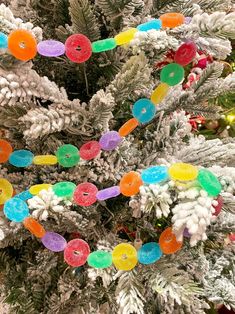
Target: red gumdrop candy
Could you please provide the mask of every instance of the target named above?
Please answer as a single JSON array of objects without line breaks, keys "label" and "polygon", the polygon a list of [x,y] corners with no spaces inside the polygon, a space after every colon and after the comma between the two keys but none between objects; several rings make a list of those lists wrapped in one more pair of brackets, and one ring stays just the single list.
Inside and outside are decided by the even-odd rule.
[{"label": "red gumdrop candy", "polygon": [[90,248],[88,244],[88,243],[81,239],[75,239],[68,242],[66,247],[64,250],[64,259],[68,265],[75,267],[77,267],[81,266],[85,264],[88,256],[90,253]]},{"label": "red gumdrop candy", "polygon": [[192,62],[196,55],[197,49],[195,43],[191,42],[187,42],[183,44],[177,49],[177,50],[175,54],[174,61],[182,66],[186,66],[188,64]]},{"label": "red gumdrop candy", "polygon": [[223,197],[220,195],[219,195],[216,200],[218,203],[218,205],[212,207],[216,208],[215,209],[215,212],[213,214],[214,216],[218,216],[220,213],[222,209],[223,205]]},{"label": "red gumdrop candy", "polygon": [[65,53],[68,58],[72,61],[76,63],[82,63],[86,61],[91,57],[92,53],[92,48],[90,40],[85,36],[81,34],[75,34],[68,37],[68,38],[65,43]]},{"label": "red gumdrop candy", "polygon": [[90,160],[96,157],[99,153],[101,149],[99,142],[95,141],[89,141],[81,146],[79,153],[80,153],[80,157],[85,160]]},{"label": "red gumdrop candy", "polygon": [[74,197],[74,201],[77,205],[84,206],[89,206],[96,202],[97,198],[96,195],[98,191],[97,187],[93,184],[86,182],[78,185],[74,192],[73,199]]}]

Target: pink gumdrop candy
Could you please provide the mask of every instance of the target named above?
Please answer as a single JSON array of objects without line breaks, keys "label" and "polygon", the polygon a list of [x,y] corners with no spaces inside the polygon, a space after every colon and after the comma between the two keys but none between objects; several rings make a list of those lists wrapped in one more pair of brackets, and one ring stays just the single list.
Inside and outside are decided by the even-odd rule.
[{"label": "pink gumdrop candy", "polygon": [[183,44],[177,49],[177,50],[175,54],[174,61],[182,66],[186,66],[188,64],[192,62],[196,55],[197,49],[195,43],[191,42],[187,42]]},{"label": "pink gumdrop candy", "polygon": [[88,243],[81,239],[74,239],[70,241],[69,241],[65,249],[64,250],[64,259],[67,264],[74,267],[78,267],[84,265],[86,262],[87,258],[90,253],[90,248],[88,244]]},{"label": "pink gumdrop candy", "polygon": [[94,184],[86,182],[78,185],[74,192],[73,198],[75,203],[78,205],[83,206],[89,206],[96,202],[97,198],[96,195],[98,191],[97,187]]},{"label": "pink gumdrop candy", "polygon": [[82,145],[79,151],[80,155],[81,158],[85,160],[90,160],[96,157],[100,152],[101,148],[99,142],[95,141],[90,141]]},{"label": "pink gumdrop candy", "polygon": [[82,63],[86,61],[91,57],[92,53],[92,48],[90,40],[85,36],[81,34],[75,34],[68,37],[68,38],[65,43],[65,52],[67,57],[72,61],[76,63]]},{"label": "pink gumdrop candy", "polygon": [[214,216],[218,216],[220,213],[222,209],[223,205],[223,197],[220,195],[219,195],[216,200],[218,203],[218,205],[214,206],[213,204],[214,209],[215,207],[215,212],[213,214]]}]

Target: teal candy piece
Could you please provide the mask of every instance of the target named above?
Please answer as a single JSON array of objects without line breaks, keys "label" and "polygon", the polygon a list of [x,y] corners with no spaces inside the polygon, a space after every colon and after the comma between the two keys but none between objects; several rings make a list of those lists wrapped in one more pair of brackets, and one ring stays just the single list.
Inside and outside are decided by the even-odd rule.
[{"label": "teal candy piece", "polygon": [[201,187],[211,196],[215,197],[219,195],[222,189],[222,187],[218,179],[213,173],[206,169],[200,169],[199,172],[197,179]]},{"label": "teal candy piece", "polygon": [[156,112],[156,107],[150,100],[146,98],[142,98],[135,102],[133,107],[132,109],[132,113],[135,118],[141,123],[146,123],[152,120]]},{"label": "teal candy piece", "polygon": [[12,152],[9,158],[9,163],[13,165],[13,166],[20,167],[26,167],[32,164],[34,156],[35,155],[31,152],[27,150],[17,150],[13,152]]},{"label": "teal candy piece", "polygon": [[28,191],[30,190],[25,190],[27,191],[24,191],[14,196],[17,198],[20,198],[21,200],[26,201],[32,198],[34,196]]},{"label": "teal candy piece", "polygon": [[28,205],[24,201],[17,197],[14,197],[5,202],[3,210],[6,217],[10,220],[14,222],[22,222],[25,218],[29,216],[29,212]]},{"label": "teal candy piece", "polygon": [[155,262],[161,258],[162,254],[162,252],[159,245],[155,242],[151,242],[144,244],[138,251],[138,259],[139,263],[147,265]]},{"label": "teal candy piece", "polygon": [[92,52],[97,53],[106,51],[114,49],[117,45],[115,39],[113,38],[107,38],[107,39],[96,41],[92,43]]},{"label": "teal candy piece", "polygon": [[166,83],[170,86],[174,86],[180,83],[184,78],[184,68],[180,65],[176,63],[172,63],[167,65],[161,70],[160,77],[161,82]]},{"label": "teal candy piece", "polygon": [[7,49],[8,47],[8,39],[7,35],[3,34],[5,33],[0,32],[0,49]]},{"label": "teal candy piece", "polygon": [[72,182],[65,181],[61,182],[54,184],[52,188],[55,194],[59,197],[68,198],[72,198],[74,192],[76,188],[76,185]]},{"label": "teal candy piece", "polygon": [[58,148],[58,149],[56,152],[56,156],[60,165],[64,167],[72,167],[78,164],[78,163],[80,159],[78,148],[70,144],[65,144]]},{"label": "teal candy piece", "polygon": [[100,250],[98,250],[89,254],[87,262],[88,262],[89,266],[96,268],[106,268],[111,266],[112,264],[112,257],[111,253]]},{"label": "teal candy piece", "polygon": [[154,19],[152,20],[151,20],[145,23],[141,24],[137,26],[138,31],[146,31],[154,29],[157,30],[161,29],[162,25],[162,21],[159,19]]},{"label": "teal candy piece", "polygon": [[165,166],[152,166],[142,171],[141,176],[142,181],[146,184],[154,184],[162,182],[168,179],[169,175],[168,174],[168,168]]}]

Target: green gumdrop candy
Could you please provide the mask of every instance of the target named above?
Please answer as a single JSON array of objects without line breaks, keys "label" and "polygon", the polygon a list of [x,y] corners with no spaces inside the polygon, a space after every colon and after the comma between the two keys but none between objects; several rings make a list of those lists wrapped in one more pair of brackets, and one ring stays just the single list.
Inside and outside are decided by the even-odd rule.
[{"label": "green gumdrop candy", "polygon": [[62,181],[64,182],[55,183],[57,184],[53,185],[53,190],[55,194],[59,197],[68,198],[72,198],[75,188],[76,190],[76,185],[74,183],[66,181]]},{"label": "green gumdrop candy", "polygon": [[77,165],[80,159],[78,148],[70,144],[65,144],[58,148],[58,149],[56,152],[56,156],[60,165],[64,167],[71,167]]},{"label": "green gumdrop candy", "polygon": [[113,39],[115,38],[107,38],[107,39],[96,41],[92,43],[92,52],[96,53],[103,52],[105,51],[114,49],[117,45],[115,40]]},{"label": "green gumdrop candy", "polygon": [[89,254],[88,258],[87,262],[88,261],[89,266],[96,268],[106,268],[111,266],[112,264],[112,257],[111,253],[100,250],[98,250]]},{"label": "green gumdrop candy", "polygon": [[211,196],[215,197],[219,195],[222,189],[222,187],[218,179],[213,173],[208,170],[204,169],[200,169],[202,170],[199,170],[198,178],[197,179],[201,187]]},{"label": "green gumdrop candy", "polygon": [[175,63],[171,63],[171,64],[166,65],[162,70],[160,74],[160,78],[161,82],[166,83],[170,86],[173,86],[179,84],[184,78],[184,68],[180,65]]}]

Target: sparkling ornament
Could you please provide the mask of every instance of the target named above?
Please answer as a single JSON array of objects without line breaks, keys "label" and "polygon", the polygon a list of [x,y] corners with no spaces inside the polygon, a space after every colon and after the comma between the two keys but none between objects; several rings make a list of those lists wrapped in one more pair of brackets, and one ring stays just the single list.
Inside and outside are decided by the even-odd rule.
[{"label": "sparkling ornament", "polygon": [[138,253],[138,259],[139,263],[148,265],[153,263],[160,259],[162,255],[162,252],[159,245],[155,242],[150,242],[145,244],[138,250],[137,255]]},{"label": "sparkling ornament", "polygon": [[53,232],[46,232],[44,236],[41,239],[42,242],[45,247],[49,250],[55,252],[59,252],[64,251],[67,245],[67,242],[64,237],[57,233]]},{"label": "sparkling ornament", "polygon": [[131,245],[126,243],[121,243],[114,248],[112,252],[112,259],[113,263],[118,270],[123,270],[128,271],[134,268],[136,265],[138,261],[137,256],[137,252],[135,248]]},{"label": "sparkling ornament", "polygon": [[34,156],[33,153],[27,150],[16,150],[10,155],[9,159],[9,163],[13,165],[13,166],[20,167],[26,167],[31,165],[33,161]]},{"label": "sparkling ornament", "polygon": [[41,41],[37,46],[37,50],[40,55],[48,57],[57,57],[63,55],[65,52],[65,45],[62,43],[56,40],[44,40],[46,41]]},{"label": "sparkling ornament", "polygon": [[39,238],[41,238],[45,236],[46,232],[43,226],[39,223],[33,218],[31,217],[27,217],[23,222],[25,228],[31,232],[34,235]]},{"label": "sparkling ornament", "polygon": [[5,202],[13,196],[13,188],[10,182],[7,180],[3,178],[0,178],[0,205],[4,204]]},{"label": "sparkling ornament", "polygon": [[182,163],[175,163],[171,165],[168,170],[169,176],[170,176],[172,180],[187,181],[195,180],[196,179],[198,175],[198,168],[190,164]]},{"label": "sparkling ornament", "polygon": [[169,89],[169,85],[165,83],[163,83],[159,84],[156,88],[152,93],[150,98],[153,104],[156,105],[160,103],[164,99],[167,94]]},{"label": "sparkling ornament", "polygon": [[125,123],[121,127],[118,132],[120,136],[124,137],[126,136],[134,130],[139,124],[138,120],[136,118],[132,118],[130,119]]},{"label": "sparkling ornament", "polygon": [[182,14],[178,13],[167,13],[162,15],[158,18],[162,21],[162,27],[164,28],[168,27],[170,28],[174,28],[183,24],[184,22],[184,16]]},{"label": "sparkling ornament", "polygon": [[86,262],[87,258],[90,253],[90,248],[88,244],[88,243],[81,239],[76,239],[69,241],[65,249],[64,250],[64,259],[67,264],[74,267],[78,267],[84,265]]},{"label": "sparkling ornament", "polygon": [[6,163],[9,158],[9,157],[13,150],[12,147],[8,141],[1,139],[0,140],[0,163]]},{"label": "sparkling ornament", "polygon": [[159,244],[161,249],[164,254],[172,254],[176,252],[181,249],[182,245],[182,242],[178,242],[173,232],[171,227],[169,227],[163,231],[160,236],[159,240]]},{"label": "sparkling ornament", "polygon": [[7,49],[8,47],[8,39],[7,35],[3,34],[5,33],[0,32],[0,49]]},{"label": "sparkling ornament", "polygon": [[35,38],[34,37],[29,31],[21,29],[17,29],[17,30],[12,31],[8,37],[8,48],[12,55],[16,58],[22,61],[27,61],[34,58],[36,56],[37,52],[37,43]]},{"label": "sparkling ornament", "polygon": [[209,120],[211,121],[206,121],[205,126],[208,130],[214,130],[218,128],[219,126],[219,122],[216,120]]},{"label": "sparkling ornament", "polygon": [[151,20],[145,23],[138,25],[137,28],[138,31],[146,31],[154,29],[156,30],[160,30],[162,26],[162,21],[159,19],[154,19],[152,20]]},{"label": "sparkling ornament", "polygon": [[34,185],[30,187],[29,191],[32,195],[36,195],[40,193],[40,191],[44,190],[48,190],[48,189],[53,186],[50,184],[36,184],[38,185]]},{"label": "sparkling ornament", "polygon": [[127,172],[129,173],[124,174],[120,181],[120,190],[123,195],[128,196],[132,196],[138,193],[140,187],[143,183],[141,179],[141,177],[139,173],[134,171]]},{"label": "sparkling ornament", "polygon": [[25,190],[27,191],[24,191],[16,195],[15,197],[17,197],[24,201],[26,201],[32,198],[33,196],[34,195],[30,193],[29,190]]},{"label": "sparkling ornament", "polygon": [[184,78],[184,68],[180,65],[176,63],[172,63],[167,65],[161,70],[160,77],[161,82],[168,84],[170,86],[174,86],[180,83]]},{"label": "sparkling ornament", "polygon": [[14,222],[20,222],[24,221],[25,218],[29,216],[29,211],[28,206],[25,202],[18,198],[15,197],[10,199],[5,202],[3,210],[6,217],[10,220]]},{"label": "sparkling ornament", "polygon": [[115,41],[117,45],[123,45],[128,43],[133,39],[135,34],[137,31],[137,29],[135,28],[131,28],[127,30],[120,33],[114,37]]},{"label": "sparkling ornament", "polygon": [[219,195],[216,200],[218,204],[215,206],[213,204],[211,205],[215,208],[215,212],[213,214],[214,216],[218,216],[220,213],[222,209],[224,201],[222,196],[220,195]]},{"label": "sparkling ornament", "polygon": [[96,186],[90,183],[86,182],[78,185],[74,192],[73,198],[74,196],[74,201],[77,205],[84,206],[89,206],[95,203],[97,199],[96,195],[97,195],[98,190]]},{"label": "sparkling ornament", "polygon": [[67,57],[73,62],[78,63],[82,63],[86,61],[91,57],[92,53],[92,48],[90,40],[84,35],[80,34],[75,34],[68,37],[68,38],[65,43],[65,52]]},{"label": "sparkling ornament", "polygon": [[78,148],[70,144],[65,144],[63,145],[57,149],[56,154],[56,156],[60,165],[64,167],[72,167],[78,164],[78,163],[80,159]]},{"label": "sparkling ornament", "polygon": [[112,264],[112,257],[111,253],[105,251],[99,250],[96,251],[89,254],[88,259],[87,261],[89,266],[96,268],[106,268],[111,266]]},{"label": "sparkling ornament", "polygon": [[74,183],[66,181],[62,181],[64,182],[60,182],[53,185],[53,188],[52,188],[56,196],[66,198],[71,199],[73,195],[76,188],[76,185]]},{"label": "sparkling ornament", "polygon": [[142,171],[141,176],[142,181],[146,184],[154,184],[162,182],[168,179],[168,168],[165,166],[152,166]]},{"label": "sparkling ornament", "polygon": [[117,196],[120,194],[120,187],[118,186],[114,186],[112,187],[111,187],[98,191],[96,195],[97,199],[100,201],[106,200]]},{"label": "sparkling ornament", "polygon": [[108,39],[100,40],[96,41],[92,43],[92,52],[97,53],[106,51],[114,49],[117,45],[115,39],[113,38],[106,38]]},{"label": "sparkling ornament", "polygon": [[192,62],[196,55],[197,49],[197,47],[194,42],[187,42],[183,44],[177,49],[177,50],[175,54],[174,61],[179,64],[183,66],[185,66]]},{"label": "sparkling ornament", "polygon": [[148,99],[146,98],[142,98],[135,102],[134,105],[132,109],[132,113],[135,118],[141,123],[146,123],[152,120],[156,112],[156,108],[154,104]]},{"label": "sparkling ornament", "polygon": [[118,132],[114,131],[108,131],[107,133],[103,134],[99,141],[99,143],[102,149],[108,151],[110,151],[116,148],[122,140],[122,139]]},{"label": "sparkling ornament", "polygon": [[85,160],[89,160],[93,159],[99,155],[101,148],[99,142],[95,141],[89,141],[81,146],[79,153],[80,153],[80,157]]},{"label": "sparkling ornament", "polygon": [[52,165],[57,164],[58,161],[56,156],[52,155],[39,155],[34,157],[33,162],[36,165]]},{"label": "sparkling ornament", "polygon": [[211,196],[215,197],[221,192],[222,188],[222,187],[217,177],[210,171],[206,169],[200,169],[199,172],[198,177],[197,179],[201,187]]}]

